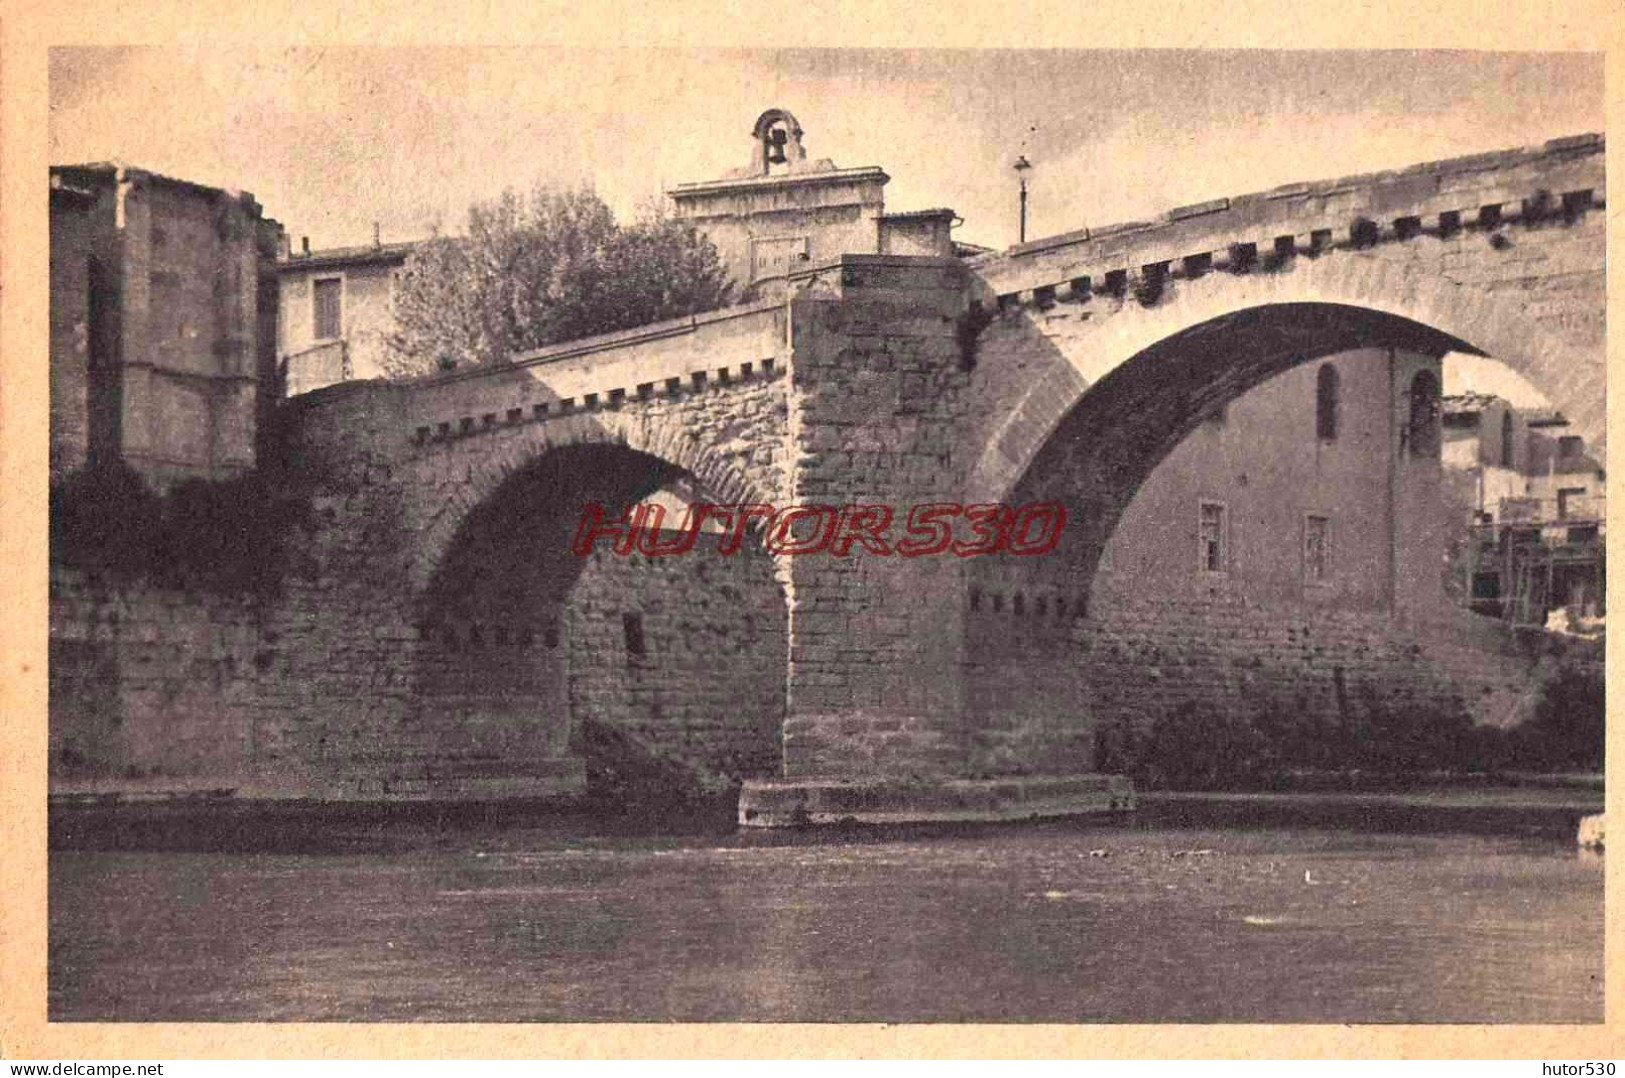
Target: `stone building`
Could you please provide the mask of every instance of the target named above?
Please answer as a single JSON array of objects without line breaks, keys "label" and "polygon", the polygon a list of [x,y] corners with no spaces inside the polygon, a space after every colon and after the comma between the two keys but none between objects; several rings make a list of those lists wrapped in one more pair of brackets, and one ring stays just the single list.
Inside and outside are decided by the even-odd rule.
[{"label": "stone building", "polygon": [[751,164],[735,170],[720,180],[680,184],[670,193],[678,218],[691,222],[715,244],[729,274],[746,296],[770,294],[798,272],[831,264],[845,254],[948,255],[957,253],[950,232],[957,218],[952,209],[938,208],[902,213],[886,212],[883,190],[890,177],[879,167],[839,168],[829,159],[808,160],[802,141],[803,130],[789,111],[769,108],[751,128],[754,150]]},{"label": "stone building", "polygon": [[1366,348],[1338,354],[1278,375],[1215,412],[1162,462],[1138,491],[1106,547],[1090,606],[1105,615],[1116,602],[1190,598],[1211,593],[1230,594],[1257,602],[1374,612],[1443,604],[1442,561],[1447,518],[1441,498],[1439,389],[1443,381],[1439,358]]},{"label": "stone building", "polygon": [[351,379],[381,377],[385,372],[386,338],[395,326],[389,305],[397,276],[417,244],[406,242],[310,251],[307,237],[296,253],[285,248],[277,265],[282,313],[278,330],[278,352],[285,369],[285,393],[290,396]]},{"label": "stone building", "polygon": [[254,468],[261,413],[272,401],[260,390],[274,374],[277,292],[273,265],[281,227],[263,214],[253,195],[203,186],[116,163],[98,163],[50,169],[51,475],[55,481],[87,463],[122,459],[158,489],[188,478],[223,479]]},{"label": "stone building", "polygon": [[1606,469],[1579,434],[1571,433],[1565,416],[1550,409],[1521,409],[1494,395],[1468,393],[1444,399],[1446,499],[1456,526],[1451,551],[1451,586],[1464,607],[1522,625],[1544,626],[1553,612],[1562,609],[1569,623],[1591,622],[1601,617],[1605,593]]}]

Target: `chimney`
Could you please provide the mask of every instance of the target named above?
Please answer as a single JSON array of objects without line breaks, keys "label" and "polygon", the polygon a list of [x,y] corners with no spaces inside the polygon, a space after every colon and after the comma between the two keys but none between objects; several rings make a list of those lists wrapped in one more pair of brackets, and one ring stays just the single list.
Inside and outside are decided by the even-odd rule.
[{"label": "chimney", "polygon": [[373,242],[375,249],[381,248],[381,234],[380,223],[374,220],[374,233]]},{"label": "chimney", "polygon": [[310,245],[308,236],[302,236],[302,255],[307,258],[310,254]]}]

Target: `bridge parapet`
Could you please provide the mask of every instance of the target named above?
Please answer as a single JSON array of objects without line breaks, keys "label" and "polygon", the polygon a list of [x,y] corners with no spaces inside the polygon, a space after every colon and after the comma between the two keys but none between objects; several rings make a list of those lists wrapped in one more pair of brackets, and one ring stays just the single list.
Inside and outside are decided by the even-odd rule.
[{"label": "bridge parapet", "polygon": [[524,423],[553,420],[774,377],[785,365],[786,311],[781,302],[736,307],[565,343],[520,354],[511,362],[423,379],[406,387],[406,424],[401,436],[424,446]]},{"label": "bridge parapet", "polygon": [[1315,256],[1333,249],[1357,249],[1422,235],[1447,236],[1469,229],[1495,230],[1506,224],[1568,219],[1605,205],[1604,138],[1597,133],[1550,140],[1539,146],[1418,164],[1402,170],[1285,185],[1272,190],[1176,208],[1155,220],[1076,230],[970,260],[969,267],[982,283],[980,302],[1045,307],[1059,300],[1085,300],[1094,293],[1122,296],[1132,288],[1155,287],[1164,278],[1196,278],[1214,270],[1242,271],[1297,255]]}]

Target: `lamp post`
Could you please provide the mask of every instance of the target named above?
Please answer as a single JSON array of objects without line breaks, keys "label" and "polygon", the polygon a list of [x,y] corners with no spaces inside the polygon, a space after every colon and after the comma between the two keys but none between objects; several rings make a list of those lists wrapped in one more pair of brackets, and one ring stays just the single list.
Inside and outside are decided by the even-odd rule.
[{"label": "lamp post", "polygon": [[1020,205],[1019,243],[1025,243],[1028,190],[1028,178],[1027,174],[1033,167],[1023,154],[1018,158],[1013,167],[1019,177]]}]

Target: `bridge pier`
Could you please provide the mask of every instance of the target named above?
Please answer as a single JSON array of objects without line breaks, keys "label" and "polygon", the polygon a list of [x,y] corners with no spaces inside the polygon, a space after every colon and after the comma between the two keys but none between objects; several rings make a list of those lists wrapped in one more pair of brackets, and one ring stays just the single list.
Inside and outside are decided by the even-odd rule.
[{"label": "bridge pier", "polygon": [[[967,630],[971,560],[945,552],[911,557],[854,549],[788,556],[789,645],[783,779],[745,784],[739,821],[746,826],[777,826],[809,822],[1006,819],[1133,807],[1127,780],[1088,774],[1088,758],[1004,757],[990,769],[968,683],[977,664]],[[890,545],[907,536],[907,517],[914,506],[960,503],[971,465],[962,450],[973,368],[965,326],[971,317],[963,268],[955,259],[846,255],[822,290],[805,292],[791,304],[790,493],[794,505],[873,506],[890,515]]]}]

